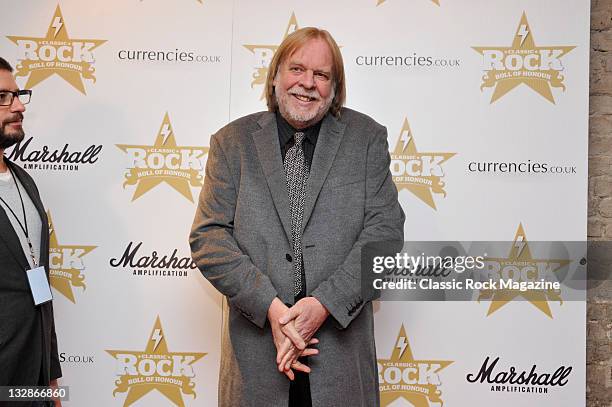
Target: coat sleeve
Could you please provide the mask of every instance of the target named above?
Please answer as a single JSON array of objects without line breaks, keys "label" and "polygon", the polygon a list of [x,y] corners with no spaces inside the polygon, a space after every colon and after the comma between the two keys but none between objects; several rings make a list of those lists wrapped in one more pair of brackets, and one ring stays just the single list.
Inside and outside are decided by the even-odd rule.
[{"label": "coat sleeve", "polygon": [[237,200],[237,189],[221,144],[216,138],[223,133],[217,133],[211,137],[205,180],[201,192],[189,240],[193,259],[204,276],[217,290],[228,298],[230,305],[234,306],[242,315],[262,329],[265,325],[270,304],[278,294],[269,278],[254,265],[248,255],[243,253],[233,236],[234,218]]},{"label": "coat sleeve", "polygon": [[357,317],[365,304],[375,298],[364,296],[364,292],[372,292],[368,289],[362,292],[361,248],[369,242],[389,241],[394,242],[393,247],[399,250],[402,246],[405,215],[398,201],[398,193],[392,179],[386,129],[376,123],[368,145],[366,168],[366,188],[364,220],[364,227],[344,261],[336,270],[310,294],[319,300],[328,310],[333,318],[337,321],[341,328],[347,328],[353,319]]}]

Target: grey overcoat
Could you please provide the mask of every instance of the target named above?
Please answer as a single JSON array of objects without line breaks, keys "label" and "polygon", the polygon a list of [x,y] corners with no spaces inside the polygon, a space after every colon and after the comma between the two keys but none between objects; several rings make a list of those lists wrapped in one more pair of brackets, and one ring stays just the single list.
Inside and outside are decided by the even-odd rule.
[{"label": "grey overcoat", "polygon": [[[274,112],[260,112],[233,121],[211,137],[205,179],[190,236],[192,255],[202,273],[225,297],[219,389],[219,406],[287,407],[289,380],[275,368],[276,351],[266,313],[275,296],[285,303],[293,303],[293,278],[289,202]],[[309,358],[311,391],[313,406],[379,406],[378,377],[375,351],[372,303],[362,296],[360,276],[360,247],[368,241],[403,240],[404,214],[398,202],[396,187],[392,181],[386,129],[367,116],[344,107],[338,119],[329,114],[323,119],[309,175],[303,221],[303,248],[307,295],[316,297],[331,313],[315,336],[320,340],[319,355]]]}]

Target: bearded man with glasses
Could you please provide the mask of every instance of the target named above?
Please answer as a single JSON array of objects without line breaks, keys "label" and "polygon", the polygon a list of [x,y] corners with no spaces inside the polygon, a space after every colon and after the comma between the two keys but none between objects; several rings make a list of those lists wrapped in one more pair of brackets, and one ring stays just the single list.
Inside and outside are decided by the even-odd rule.
[{"label": "bearded man with glasses", "polygon": [[[23,140],[24,132],[22,125],[26,105],[30,102],[32,90],[19,90],[12,73],[13,69],[7,61],[0,57],[0,386],[46,386],[57,387],[57,379],[61,375],[50,290],[48,285],[49,273],[49,233],[48,220],[36,186],[32,178],[20,167],[4,157],[4,150]],[[48,401],[18,402],[18,406],[61,406],[61,401]],[[0,400],[0,406],[12,405]]]}]

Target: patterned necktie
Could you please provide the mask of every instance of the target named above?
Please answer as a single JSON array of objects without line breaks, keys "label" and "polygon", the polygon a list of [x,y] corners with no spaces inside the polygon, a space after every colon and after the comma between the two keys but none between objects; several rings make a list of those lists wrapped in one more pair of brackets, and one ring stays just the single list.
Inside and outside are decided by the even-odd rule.
[{"label": "patterned necktie", "polygon": [[294,257],[294,293],[297,297],[302,288],[302,265],[303,263],[301,237],[301,229],[303,217],[306,188],[309,172],[305,159],[302,143],[305,135],[302,131],[294,134],[295,143],[286,153],[284,161],[288,194],[290,203],[291,233]]}]

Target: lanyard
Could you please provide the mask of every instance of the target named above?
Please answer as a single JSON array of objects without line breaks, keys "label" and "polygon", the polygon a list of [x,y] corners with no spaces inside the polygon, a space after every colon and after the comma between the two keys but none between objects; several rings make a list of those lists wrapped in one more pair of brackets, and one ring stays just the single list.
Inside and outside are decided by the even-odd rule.
[{"label": "lanyard", "polygon": [[24,204],[18,183],[15,175],[10,167],[8,167],[13,179],[18,192],[21,204],[24,221],[23,225],[20,220],[17,216],[13,210],[4,199],[0,196],[0,201],[7,207],[16,220],[24,234],[26,238],[27,243],[29,247],[30,254],[34,267],[37,267],[37,263],[34,251],[33,246],[29,237],[29,233],[27,221],[25,208]]}]

